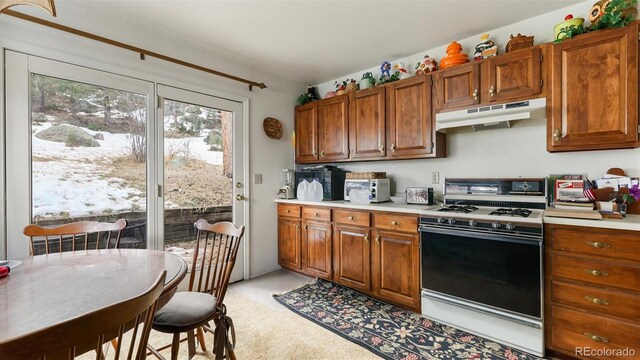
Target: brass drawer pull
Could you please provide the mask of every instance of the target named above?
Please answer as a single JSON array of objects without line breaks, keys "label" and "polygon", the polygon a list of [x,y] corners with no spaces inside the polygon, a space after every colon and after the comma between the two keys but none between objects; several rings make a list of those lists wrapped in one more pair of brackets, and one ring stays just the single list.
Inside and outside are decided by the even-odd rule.
[{"label": "brass drawer pull", "polygon": [[353,216],[348,216],[348,219],[352,221],[354,221],[356,218]]},{"label": "brass drawer pull", "polygon": [[317,217],[321,216],[320,215],[320,214],[316,212],[315,215]]},{"label": "brass drawer pull", "polygon": [[308,229],[308,225],[304,225],[303,229],[304,227],[304,230],[307,230]]},{"label": "brass drawer pull", "polygon": [[296,225],[296,229],[299,230],[300,229],[300,225]]},{"label": "brass drawer pull", "polygon": [[375,238],[376,243],[379,244],[380,244],[380,237],[378,234]]},{"label": "brass drawer pull", "polygon": [[385,149],[384,145],[380,145],[378,151],[379,149],[379,152],[383,153]]},{"label": "brass drawer pull", "polygon": [[289,209],[288,208],[287,213],[291,213],[291,210]]},{"label": "brass drawer pull", "polygon": [[553,137],[554,141],[560,141],[561,139],[561,130],[558,128],[556,128],[553,133]]},{"label": "brass drawer pull", "polygon": [[363,240],[366,242],[370,241],[369,240],[368,236],[366,235],[364,235]]},{"label": "brass drawer pull", "polygon": [[394,220],[395,221],[391,221],[391,224],[395,226],[398,226],[399,224],[399,222]]},{"label": "brass drawer pull", "polygon": [[585,299],[596,304],[601,305],[609,305],[609,301],[608,300],[600,299],[595,297],[589,296],[585,296]]},{"label": "brass drawer pull", "polygon": [[474,100],[477,101],[479,97],[479,94],[478,89],[474,89],[473,93],[472,95]]},{"label": "brass drawer pull", "polygon": [[390,148],[392,152],[395,152],[396,151],[396,147],[395,144],[391,144]]},{"label": "brass drawer pull", "polygon": [[607,338],[593,334],[589,333],[584,333],[584,337],[585,336],[597,342],[608,343],[609,341]]},{"label": "brass drawer pull", "polygon": [[591,247],[599,249],[606,248],[610,248],[610,246],[608,243],[596,242],[586,241],[586,244]]},{"label": "brass drawer pull", "polygon": [[495,95],[495,89],[494,85],[491,85],[489,91],[491,97],[494,97]]},{"label": "brass drawer pull", "polygon": [[608,272],[595,269],[585,269],[584,272],[588,273],[594,276],[600,276],[604,277],[609,275]]},{"label": "brass drawer pull", "polygon": [[323,151],[321,151],[320,155],[322,156],[320,157],[325,157],[325,152]]}]

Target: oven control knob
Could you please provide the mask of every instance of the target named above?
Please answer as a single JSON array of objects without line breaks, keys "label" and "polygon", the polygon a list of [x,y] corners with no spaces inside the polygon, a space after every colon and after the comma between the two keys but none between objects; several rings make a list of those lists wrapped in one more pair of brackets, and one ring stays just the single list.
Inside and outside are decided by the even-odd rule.
[{"label": "oven control knob", "polygon": [[501,224],[497,222],[493,222],[495,223],[492,223],[492,227],[495,229],[497,229],[501,228]]},{"label": "oven control knob", "polygon": [[449,218],[448,221],[448,223],[452,225],[456,223],[456,220],[452,218]]},{"label": "oven control knob", "polygon": [[440,217],[438,217],[437,220],[438,223],[442,224],[446,222],[446,220],[444,218]]},{"label": "oven control knob", "polygon": [[478,226],[477,225],[477,221],[473,220],[470,220],[469,222],[469,226],[474,227]]},{"label": "oven control knob", "polygon": [[514,224],[508,223],[506,225],[505,223],[505,228],[508,230],[515,230],[516,226]]}]

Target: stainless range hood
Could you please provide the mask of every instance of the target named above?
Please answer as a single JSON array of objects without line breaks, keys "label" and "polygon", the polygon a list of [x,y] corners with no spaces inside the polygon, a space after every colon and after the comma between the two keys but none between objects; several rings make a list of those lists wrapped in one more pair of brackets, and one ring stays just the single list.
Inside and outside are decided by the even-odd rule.
[{"label": "stainless range hood", "polygon": [[443,130],[449,128],[472,126],[476,131],[485,129],[511,127],[511,121],[527,119],[546,119],[546,99],[542,98],[497,105],[492,105],[469,109],[436,114],[436,130]]}]

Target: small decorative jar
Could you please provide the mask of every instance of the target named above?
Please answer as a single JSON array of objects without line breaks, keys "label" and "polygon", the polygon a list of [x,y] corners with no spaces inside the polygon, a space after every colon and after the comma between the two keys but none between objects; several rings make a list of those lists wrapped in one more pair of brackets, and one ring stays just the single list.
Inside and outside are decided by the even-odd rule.
[{"label": "small decorative jar", "polygon": [[363,74],[362,78],[359,83],[360,87],[360,90],[366,89],[370,88],[374,86],[374,80],[373,75],[371,72],[367,72]]}]

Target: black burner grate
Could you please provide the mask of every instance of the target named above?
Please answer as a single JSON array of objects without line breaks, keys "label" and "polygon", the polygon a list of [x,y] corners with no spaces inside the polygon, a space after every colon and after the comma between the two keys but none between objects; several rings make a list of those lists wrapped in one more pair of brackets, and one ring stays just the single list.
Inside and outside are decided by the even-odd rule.
[{"label": "black burner grate", "polygon": [[514,208],[516,209],[508,208],[500,208],[492,212],[488,215],[508,216],[519,217],[528,217],[532,212],[531,210],[520,208]]}]

